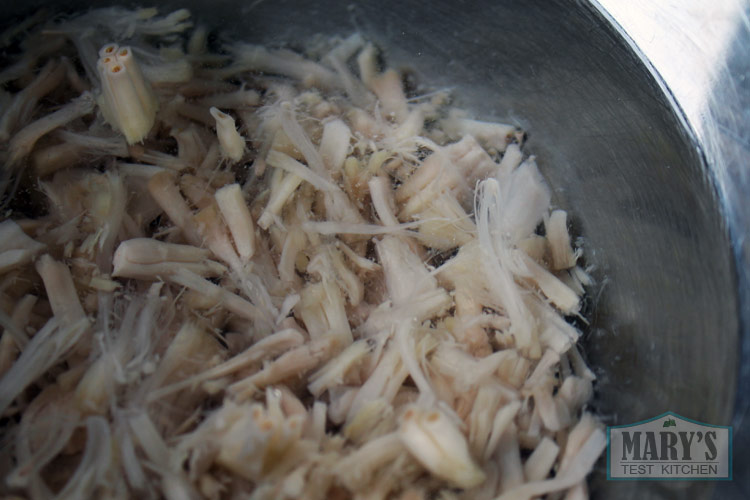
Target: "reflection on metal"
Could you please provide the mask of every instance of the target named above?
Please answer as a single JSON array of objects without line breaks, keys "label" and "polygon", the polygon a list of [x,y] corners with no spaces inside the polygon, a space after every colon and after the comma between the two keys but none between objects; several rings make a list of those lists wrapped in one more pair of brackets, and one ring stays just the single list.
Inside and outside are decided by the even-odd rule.
[{"label": "reflection on metal", "polygon": [[624,32],[631,43],[640,51],[659,74],[666,86],[679,104],[692,128],[700,135],[703,125],[701,116],[705,109],[737,30],[741,27],[740,20],[744,3],[738,0],[638,0],[598,0],[599,6]]},{"label": "reflection on metal", "polygon": [[[656,74],[665,92],[684,113],[683,117],[694,133],[705,157],[710,177],[715,185],[732,244],[736,267],[740,318],[740,339],[738,348],[741,354],[733,423],[735,430],[735,462],[746,470],[750,459],[750,320],[750,22],[750,2],[743,0],[631,0],[592,0],[595,6],[620,29],[625,38]],[[718,485],[714,494],[715,499],[745,498],[750,488],[750,475],[738,474],[733,482]]]}]

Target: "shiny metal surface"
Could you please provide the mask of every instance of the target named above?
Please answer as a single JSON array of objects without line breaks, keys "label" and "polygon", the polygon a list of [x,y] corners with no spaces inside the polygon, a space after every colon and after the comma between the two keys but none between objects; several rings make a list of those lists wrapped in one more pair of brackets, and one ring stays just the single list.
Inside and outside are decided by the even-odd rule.
[{"label": "shiny metal surface", "polygon": [[709,2],[686,0],[680,2],[639,0],[624,2],[617,0],[599,0],[593,2],[641,57],[676,108],[681,112],[686,127],[694,136],[706,159],[712,182],[716,185],[720,206],[729,230],[736,267],[741,330],[740,359],[737,375],[738,384],[733,418],[735,481],[718,483],[714,498],[750,498],[750,339],[750,217],[748,194],[750,190],[750,48],[750,3],[746,0],[716,0]]},{"label": "shiny metal surface", "polygon": [[[298,43],[317,33],[344,35],[356,30],[383,46],[387,62],[413,69],[420,83],[432,87],[453,87],[457,101],[481,118],[514,122],[529,132],[527,152],[537,155],[541,169],[553,187],[555,204],[570,211],[576,233],[582,236],[587,264],[593,265],[597,284],[592,293],[584,342],[589,360],[599,377],[594,406],[608,424],[630,423],[671,410],[690,418],[715,424],[734,423],[740,432],[747,409],[748,373],[739,371],[741,357],[747,358],[747,337],[750,250],[745,237],[750,226],[747,140],[750,121],[750,81],[739,80],[729,63],[707,101],[706,127],[701,129],[690,123],[663,81],[654,75],[631,44],[591,3],[575,0],[489,1],[483,2],[437,1],[422,4],[385,0],[379,2],[299,1],[218,2],[168,1],[161,6],[190,6],[197,18],[236,37],[267,44]],[[711,482],[606,482],[603,460],[592,479],[593,499],[699,499],[712,497]],[[714,498],[747,498],[748,453],[735,444],[735,482],[721,485]],[[750,35],[743,30],[733,42],[735,62],[749,66],[744,50],[750,47]],[[6,15],[36,3],[3,7]],[[721,91],[727,84],[734,90],[729,94]],[[738,432],[738,441],[748,433]]]}]

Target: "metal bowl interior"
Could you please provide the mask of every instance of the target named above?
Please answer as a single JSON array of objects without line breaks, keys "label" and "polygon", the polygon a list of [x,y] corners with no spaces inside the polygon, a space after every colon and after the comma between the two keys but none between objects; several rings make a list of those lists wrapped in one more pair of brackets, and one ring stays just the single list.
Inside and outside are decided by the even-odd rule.
[{"label": "metal bowl interior", "polygon": [[[569,211],[576,234],[581,237],[586,264],[592,266],[596,284],[589,293],[583,342],[585,353],[599,378],[593,409],[610,425],[640,421],[670,410],[699,421],[725,425],[731,420],[735,396],[739,334],[736,273],[729,238],[711,176],[700,152],[652,75],[610,24],[585,2],[570,0],[515,2],[511,1],[359,2],[319,1],[220,2],[168,1],[160,8],[188,6],[200,22],[221,32],[224,38],[234,37],[257,43],[297,46],[317,33],[346,35],[358,30],[381,46],[389,64],[411,68],[422,86],[432,88],[451,87],[457,102],[479,118],[511,122],[528,131],[527,153],[534,154],[554,193],[554,204]],[[593,499],[709,498],[712,484],[701,482],[608,482],[602,460],[591,480]]]}]

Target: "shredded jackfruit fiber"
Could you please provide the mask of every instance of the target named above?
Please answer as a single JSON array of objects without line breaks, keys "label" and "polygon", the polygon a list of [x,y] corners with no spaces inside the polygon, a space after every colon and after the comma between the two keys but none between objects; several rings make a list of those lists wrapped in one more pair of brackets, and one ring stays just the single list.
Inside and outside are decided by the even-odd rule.
[{"label": "shredded jackfruit fiber", "polygon": [[154,9],[106,8],[51,22],[37,15],[0,37],[12,63],[0,72],[0,159],[4,164],[0,185],[5,218],[0,224],[0,426],[0,493],[31,498],[326,498],[476,499],[587,498],[586,477],[606,444],[600,424],[587,410],[595,379],[576,347],[579,331],[564,318],[577,315],[590,277],[578,264],[581,248],[572,248],[565,211],[551,208],[550,192],[533,158],[522,153],[523,134],[513,126],[477,120],[450,105],[447,91],[408,94],[396,69],[379,70],[378,49],[361,35],[317,40],[306,53],[227,42],[221,55],[207,50],[207,28],[195,27],[186,9],[160,17]]}]

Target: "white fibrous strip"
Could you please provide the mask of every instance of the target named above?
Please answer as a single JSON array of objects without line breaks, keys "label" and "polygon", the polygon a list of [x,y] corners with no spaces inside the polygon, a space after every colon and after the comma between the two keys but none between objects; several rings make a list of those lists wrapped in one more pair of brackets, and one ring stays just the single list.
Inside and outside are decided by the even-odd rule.
[{"label": "white fibrous strip", "polygon": [[245,201],[239,184],[235,183],[224,186],[215,193],[215,198],[223,217],[231,232],[236,250],[241,259],[246,262],[250,260],[255,251],[254,234],[254,223],[248,207]]},{"label": "white fibrous strip", "polygon": [[568,269],[573,268],[576,263],[576,256],[571,246],[569,233],[567,227],[567,213],[562,210],[554,210],[545,222],[546,234],[549,243],[552,265],[552,270]]},{"label": "white fibrous strip", "polygon": [[96,65],[102,85],[101,90],[102,94],[100,105],[103,113],[108,122],[123,134],[130,145],[142,141],[151,129],[154,123],[158,106],[158,102],[151,87],[150,82],[146,80],[137,61],[130,47],[120,47],[115,44],[110,44],[100,49],[100,58]]},{"label": "white fibrous strip", "polygon": [[192,246],[161,242],[150,238],[136,238],[129,240],[123,241],[114,253],[113,264],[114,268],[112,273],[114,277],[134,278],[144,280],[164,278],[174,274],[183,268],[204,276],[221,276],[227,269],[217,262],[210,260],[210,251]]},{"label": "white fibrous strip", "polygon": [[239,133],[236,128],[234,119],[230,116],[222,112],[217,107],[211,107],[209,111],[216,122],[216,130],[222,153],[225,157],[234,162],[239,161],[243,155],[245,147],[245,141]]},{"label": "white fibrous strip", "polygon": [[349,150],[351,136],[351,132],[346,123],[342,120],[337,118],[325,124],[319,147],[320,154],[327,168],[333,172],[340,172]]},{"label": "white fibrous strip", "polygon": [[41,68],[35,78],[24,89],[13,96],[9,105],[4,107],[0,122],[0,141],[7,142],[13,133],[29,122],[34,108],[39,100],[58,86],[64,77],[64,67],[56,61],[51,60]]},{"label": "white fibrous strip", "polygon": [[475,463],[469,452],[465,436],[451,419],[443,413],[437,410],[427,411],[416,408],[408,408],[404,414],[399,431],[401,440],[410,452],[431,472],[457,486],[466,489],[477,486],[483,482],[485,478],[484,474]]},{"label": "white fibrous strip", "polygon": [[44,244],[38,242],[31,238],[12,220],[6,220],[0,223],[0,274],[3,274],[24,264],[31,262],[34,257],[44,248]]},{"label": "white fibrous strip", "polygon": [[512,125],[488,122],[471,119],[464,117],[460,111],[453,111],[443,120],[441,124],[446,134],[453,139],[461,138],[466,135],[470,135],[480,141],[485,148],[499,152],[504,152],[507,146],[517,134],[517,129]]},{"label": "white fibrous strip", "polygon": [[86,331],[89,325],[86,319],[82,319],[68,326],[58,325],[57,319],[53,318],[35,334],[32,340],[27,344],[16,362],[0,381],[0,411],[4,412],[16,397],[30,384],[59,362],[64,355],[70,352],[77,342]]},{"label": "white fibrous strip", "polygon": [[22,129],[11,138],[8,147],[9,151],[8,166],[12,167],[17,165],[32,151],[35,144],[42,136],[83,116],[90,114],[94,109],[94,100],[90,93],[86,92],[60,109],[31,123]]},{"label": "white fibrous strip", "polygon": [[574,323],[591,282],[569,229],[570,214],[552,206],[551,192],[533,156],[524,154],[524,133],[511,124],[494,123],[451,107],[445,89],[411,94],[401,71],[381,66],[378,48],[357,33],[344,38],[315,38],[304,53],[235,42],[211,53],[205,25],[194,26],[186,9],[162,16],[154,9],[103,8],[68,18],[35,18],[11,36],[28,33],[19,54],[7,43],[0,95],[0,156],[8,166],[0,177],[0,403],[4,435],[0,496],[39,498],[329,498],[474,499],[588,498],[586,478],[606,442],[600,424],[587,410],[596,378],[576,346],[580,333]]}]

